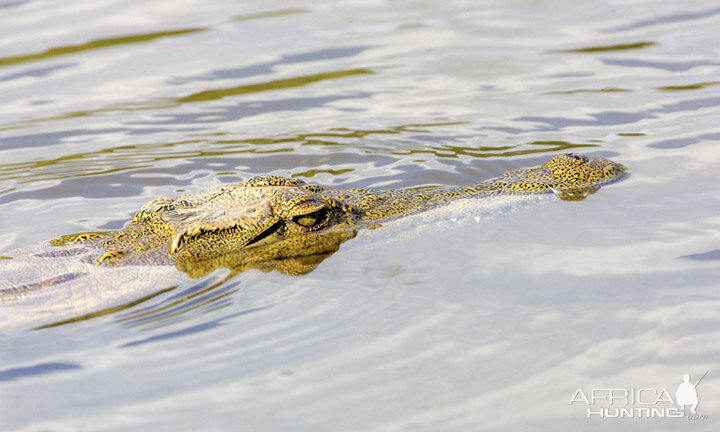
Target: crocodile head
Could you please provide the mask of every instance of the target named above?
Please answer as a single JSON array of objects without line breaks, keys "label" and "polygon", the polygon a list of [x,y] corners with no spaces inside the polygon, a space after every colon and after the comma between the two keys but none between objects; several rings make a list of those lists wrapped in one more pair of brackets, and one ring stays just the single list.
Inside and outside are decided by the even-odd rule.
[{"label": "crocodile head", "polygon": [[499,192],[524,194],[551,191],[563,200],[572,201],[579,201],[594,193],[602,186],[621,179],[625,174],[625,170],[622,165],[607,159],[590,157],[575,153],[566,153],[554,157],[540,167],[529,169],[523,169],[511,171],[502,176],[487,183],[490,188],[494,188]]},{"label": "crocodile head", "polygon": [[194,277],[200,276],[220,267],[230,268],[234,273],[257,267],[263,271],[278,270],[290,274],[303,274],[310,271],[325,258],[337,250],[342,242],[354,237],[357,233],[353,226],[361,212],[322,193],[324,189],[318,186],[306,184],[300,180],[274,176],[261,176],[239,184],[226,186],[212,191],[186,194],[173,199],[161,198],[150,201],[137,212],[128,226],[120,231],[111,233],[86,233],[64,237],[55,241],[55,246],[70,243],[91,243],[101,247],[103,252],[96,260],[98,264],[106,265],[174,263],[179,269]]},{"label": "crocodile head", "polygon": [[301,274],[310,271],[323,259],[337,250],[341,243],[357,235],[353,227],[358,211],[323,194],[323,188],[306,184],[300,180],[274,176],[254,177],[245,183],[220,188],[209,196],[200,197],[196,194],[181,196],[171,203],[160,202],[160,213],[153,210],[153,201],[140,210],[134,219],[134,223],[144,220],[157,220],[163,225],[174,226],[174,231],[168,242],[168,252],[180,269],[192,275],[219,267],[242,268],[259,268],[265,270],[279,270],[292,274]]}]

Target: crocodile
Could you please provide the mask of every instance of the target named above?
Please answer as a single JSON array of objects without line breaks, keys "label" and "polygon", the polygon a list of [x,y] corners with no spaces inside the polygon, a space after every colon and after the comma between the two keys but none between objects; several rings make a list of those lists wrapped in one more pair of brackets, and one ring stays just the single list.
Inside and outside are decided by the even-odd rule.
[{"label": "crocodile", "polygon": [[[276,176],[259,176],[242,183],[222,186],[214,190],[184,194],[174,198],[156,198],[140,208],[126,227],[113,231],[84,232],[60,237],[24,253],[35,260],[33,266],[51,269],[39,272],[31,282],[4,281],[0,272],[0,299],[71,281],[95,268],[162,265],[173,266],[194,279],[219,268],[229,268],[233,274],[250,269],[275,270],[291,275],[301,275],[310,272],[324,259],[338,250],[342,243],[355,237],[359,229],[377,228],[382,223],[444,205],[459,199],[502,195],[555,194],[563,200],[575,201],[584,199],[604,185],[622,178],[625,172],[623,166],[610,160],[569,153],[555,156],[539,167],[512,170],[499,177],[473,185],[447,188],[379,190],[373,189],[334,190],[307,183],[299,179]],[[79,270],[57,269],[36,261],[40,259],[80,259]],[[23,253],[10,252],[0,263],[23,259]]]}]

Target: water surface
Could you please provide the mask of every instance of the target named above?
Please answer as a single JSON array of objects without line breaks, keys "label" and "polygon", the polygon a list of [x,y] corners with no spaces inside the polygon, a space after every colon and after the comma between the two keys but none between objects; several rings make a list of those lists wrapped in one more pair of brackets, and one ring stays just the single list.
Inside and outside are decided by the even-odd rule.
[{"label": "water surface", "polygon": [[[4,431],[73,430],[450,430],[716,430],[720,424],[720,261],[719,42],[720,9],[710,2],[542,2],[238,2],[182,3],[102,0],[93,2],[12,1],[1,4],[0,52],[0,250],[5,251],[79,231],[120,229],[147,200],[245,180],[257,174],[284,175],[331,187],[412,187],[471,184],[570,151],[611,158],[627,166],[632,176],[580,202],[541,199],[495,206],[467,202],[363,232],[305,277],[249,271],[228,279],[223,269],[197,280],[175,274],[159,276],[153,292],[113,291],[114,301],[90,307],[79,320],[33,331],[48,322],[33,304],[0,312],[18,319],[0,334],[0,428]],[[686,372],[696,380],[708,371],[698,390],[702,419],[587,419],[586,406],[568,403],[578,388],[667,388],[672,394]],[[109,296],[103,285],[64,302],[87,305]],[[124,275],[111,284],[132,286],[133,275]]]}]

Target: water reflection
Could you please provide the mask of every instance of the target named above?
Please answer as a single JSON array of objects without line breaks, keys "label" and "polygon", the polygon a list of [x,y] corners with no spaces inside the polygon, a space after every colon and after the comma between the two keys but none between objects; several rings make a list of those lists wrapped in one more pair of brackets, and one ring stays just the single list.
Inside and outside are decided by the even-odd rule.
[{"label": "water reflection", "polygon": [[78,370],[82,369],[82,366],[76,363],[62,362],[50,362],[29,366],[0,370],[0,381],[12,381],[29,377],[33,377],[41,375],[47,375],[65,371]]},{"label": "water reflection", "polygon": [[642,49],[649,47],[659,45],[655,42],[641,41],[643,42],[626,43],[611,45],[606,45],[592,46],[568,49],[547,51],[550,53],[590,53],[607,52],[622,51]]},{"label": "water reflection", "polygon": [[296,54],[289,54],[283,55],[277,60],[237,68],[219,69],[214,70],[208,73],[183,77],[184,76],[174,77],[170,82],[173,84],[183,84],[195,81],[209,81],[225,79],[233,79],[246,78],[257,75],[263,75],[272,73],[276,67],[287,64],[353,57],[372,47],[370,46],[349,46],[351,47],[331,48],[327,48],[303,52]]},{"label": "water reflection", "polygon": [[260,246],[247,250],[234,251],[220,256],[207,259],[198,260],[193,257],[181,256],[175,258],[175,264],[179,270],[194,278],[201,277],[219,268],[228,268],[234,274],[253,269],[257,269],[264,272],[277,271],[289,275],[298,276],[307,274],[314,270],[319,264],[338,250],[341,244],[353,238],[358,234],[356,229],[330,232],[305,236],[302,241],[302,249],[294,249],[291,244],[284,246],[280,244],[284,249],[278,249],[276,244],[270,245],[266,247]]},{"label": "water reflection", "polygon": [[71,317],[55,321],[35,327],[34,329],[38,330],[61,326],[85,321],[102,316],[111,315],[134,307],[174,289],[175,287],[161,289],[148,295],[135,299],[126,303],[94,311],[89,313],[72,316]]},{"label": "water reflection", "polygon": [[41,60],[99,49],[119,45],[126,45],[152,41],[157,39],[187,35],[208,30],[208,28],[200,28],[198,27],[140,34],[127,35],[116,37],[99,39],[79,44],[62,46],[51,48],[41,52],[0,58],[0,66],[4,66]]},{"label": "water reflection", "polygon": [[632,92],[633,90],[623,88],[611,87],[606,87],[599,89],[581,89],[562,91],[555,91],[545,93],[551,95],[576,94],[581,93],[609,93],[628,92]]},{"label": "water reflection", "polygon": [[[167,100],[174,104],[180,104],[218,100],[226,97],[275,90],[304,86],[313,83],[321,81],[374,73],[369,69],[361,68],[329,72],[268,81],[261,83],[243,85],[225,88],[206,90],[186,96]],[[162,107],[168,107],[163,102]]]},{"label": "water reflection", "polygon": [[46,77],[57,71],[77,66],[77,63],[64,63],[66,64],[61,64],[38,68],[34,69],[26,70],[16,73],[12,73],[4,76],[0,76],[0,82],[9,81],[22,78],[31,77],[37,78]]},{"label": "water reflection", "polygon": [[720,85],[720,81],[712,81],[708,82],[702,82],[693,84],[683,85],[677,85],[656,87],[657,90],[671,92],[682,91],[697,90],[709,87],[714,86]]},{"label": "water reflection", "polygon": [[618,26],[611,27],[603,31],[606,32],[619,32],[639,29],[643,27],[651,27],[671,23],[677,23],[685,21],[692,21],[705,19],[714,15],[720,14],[720,8],[713,8],[694,12],[677,12],[648,19],[642,19]]},{"label": "water reflection", "polygon": [[[132,34],[92,40],[84,43],[54,47],[40,52],[32,53],[0,58],[0,67],[10,65],[43,60],[116,46],[130,45],[149,42],[165,38],[170,38],[190,35],[211,30],[215,26],[193,27],[162,31]],[[250,14],[232,17],[226,22],[236,22],[275,17],[292,14],[305,13],[307,9],[295,8],[287,8],[267,12]]]},{"label": "water reflection", "polygon": [[130,326],[144,325],[150,323],[174,319],[192,310],[215,310],[227,306],[231,303],[231,296],[239,290],[241,281],[229,279],[227,272],[219,272],[202,279],[184,284],[158,299],[143,303],[143,305],[118,315],[118,320],[126,323]]},{"label": "water reflection", "polygon": [[405,151],[400,150],[392,152],[392,154],[400,155],[405,154],[431,154],[439,158],[456,158],[460,156],[470,156],[474,158],[482,158],[509,157],[541,153],[571,151],[583,148],[598,147],[598,144],[580,143],[572,143],[564,141],[532,141],[522,145],[517,144],[502,146],[459,146],[444,144],[446,145],[428,145],[421,149],[409,149]]},{"label": "water reflection", "polygon": [[717,249],[706,252],[686,255],[680,257],[686,259],[702,261],[711,260],[720,260],[720,249]]},{"label": "water reflection", "polygon": [[[317,82],[375,73],[369,68],[354,68],[353,69],[339,70],[299,76],[237,86],[205,90],[185,96],[175,97],[165,97],[155,98],[147,101],[117,104],[90,110],[75,111],[49,117],[32,119],[15,124],[7,124],[2,130],[11,130],[17,128],[26,127],[35,123],[43,123],[78,118],[87,117],[114,112],[125,112],[155,110],[160,110],[174,108],[185,104],[218,100],[231,96],[243,95],[306,86]],[[212,116],[205,112],[204,116]]]},{"label": "water reflection", "polygon": [[[191,125],[199,125],[206,129],[208,124],[230,122],[264,114],[281,111],[302,111],[319,108],[326,107],[335,102],[346,100],[371,98],[371,94],[366,92],[356,92],[351,94],[321,96],[316,97],[273,99],[229,103],[198,112],[164,112],[153,116],[153,118],[127,122],[128,125],[167,125],[171,127],[178,124]],[[220,98],[231,95],[233,91],[239,91],[237,87],[233,89],[225,89],[229,92],[224,95],[224,90],[214,90]],[[249,86],[243,86],[246,90]]]},{"label": "water reflection", "polygon": [[715,66],[720,65],[718,62],[706,60],[682,61],[655,61],[632,59],[603,59],[602,62],[608,65],[615,66],[621,66],[633,68],[642,68],[644,67],[658,69],[671,72],[676,72],[687,71],[695,68],[705,66]]},{"label": "water reflection", "polygon": [[[286,166],[297,166],[295,159],[304,160],[309,156],[298,152],[299,148],[316,147],[351,147],[355,149],[335,164],[355,164],[375,161],[374,155],[390,155],[394,156],[427,154],[442,158],[457,158],[463,156],[474,158],[514,157],[522,155],[555,153],[600,146],[592,143],[576,143],[565,141],[536,141],[489,145],[472,145],[434,144],[438,141],[457,141],[464,136],[438,136],[432,129],[462,124],[458,122],[432,123],[399,125],[381,129],[364,129],[334,128],[319,132],[301,132],[268,137],[236,139],[209,137],[156,144],[124,145],[37,161],[0,164],[0,180],[15,180],[22,184],[52,180],[78,181],[84,177],[109,176],[127,171],[139,174],[146,172],[160,161],[176,161],[184,163],[176,169],[178,173],[199,170],[213,163],[222,163],[224,172],[233,173],[237,168],[228,157],[234,155],[286,152],[299,154],[286,156],[281,160],[273,159],[268,170],[276,170]],[[23,136],[6,139],[9,147],[20,146],[28,140],[43,146],[58,144],[68,137],[86,134],[114,133],[121,129],[92,130],[75,130]],[[410,142],[398,142],[392,147],[371,141],[357,142],[363,138],[386,135],[398,135],[407,133],[426,134],[430,136],[429,143],[418,142],[421,136]],[[548,122],[557,128],[563,125],[593,123],[589,120],[553,119],[538,117],[526,117],[518,120]],[[600,113],[595,116],[605,122],[616,121],[620,117],[629,122],[635,121],[626,114]],[[106,193],[102,188],[70,188],[86,197],[102,196]],[[122,175],[117,181],[124,184],[123,196],[132,196],[142,189],[132,188],[133,182]],[[66,196],[59,189],[68,189],[67,183],[47,189],[48,196]],[[0,197],[0,203],[20,199],[24,195],[20,192]],[[255,174],[263,174],[261,158],[254,157]],[[184,117],[167,121],[193,121],[197,114],[177,114]],[[340,153],[322,154],[322,149],[318,149],[323,158],[335,159],[344,155]],[[335,174],[350,172],[353,168],[337,167]],[[188,185],[176,176],[173,182],[179,185]],[[318,173],[312,169],[293,173],[297,177],[304,172]],[[170,166],[164,172],[175,172]],[[358,160],[358,149],[362,154],[362,159]],[[46,193],[32,190],[31,194]]]},{"label": "water reflection", "polygon": [[538,123],[544,123],[548,126],[537,126],[535,130],[561,130],[567,127],[576,126],[611,126],[638,123],[637,122],[650,117],[646,112],[637,113],[616,111],[606,111],[589,114],[590,119],[581,119],[565,117],[522,116],[514,120]]}]

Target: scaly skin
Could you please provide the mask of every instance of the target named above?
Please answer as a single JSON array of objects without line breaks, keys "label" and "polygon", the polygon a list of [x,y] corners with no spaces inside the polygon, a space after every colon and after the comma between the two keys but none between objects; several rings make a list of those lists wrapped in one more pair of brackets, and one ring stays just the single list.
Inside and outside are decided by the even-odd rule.
[{"label": "scaly skin", "polygon": [[[305,274],[339,248],[340,244],[356,235],[357,229],[377,227],[380,223],[443,205],[458,199],[504,194],[535,194],[554,193],[564,200],[582,200],[603,185],[620,179],[624,174],[623,168],[612,161],[575,154],[558,155],[538,168],[511,171],[498,178],[470,186],[419,191],[409,190],[330,190],[295,179],[273,176],[256,177],[244,183],[226,186],[210,191],[182,195],[174,199],[162,198],[152,200],[139,209],[128,226],[118,231],[80,233],[64,236],[51,242],[51,246],[97,251],[89,257],[91,265],[114,266],[137,264],[173,265],[193,277],[201,276],[217,268],[228,267],[235,273],[246,269],[277,270],[290,274]],[[46,283],[0,290],[6,294],[43,287]],[[66,249],[50,248],[61,251],[67,257]]]}]

